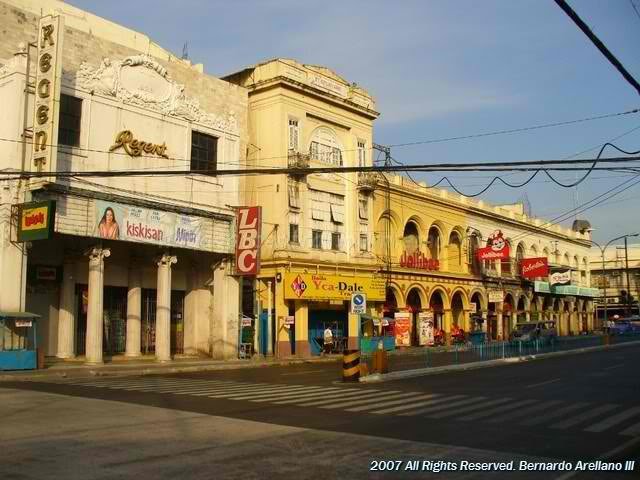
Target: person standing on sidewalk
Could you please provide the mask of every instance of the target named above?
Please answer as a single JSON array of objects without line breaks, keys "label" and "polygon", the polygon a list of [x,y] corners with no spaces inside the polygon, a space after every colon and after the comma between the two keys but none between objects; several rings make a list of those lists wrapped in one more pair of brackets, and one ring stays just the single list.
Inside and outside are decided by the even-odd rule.
[{"label": "person standing on sidewalk", "polygon": [[324,339],[324,353],[326,354],[331,352],[333,344],[333,333],[330,327],[328,325],[325,330],[323,335]]}]

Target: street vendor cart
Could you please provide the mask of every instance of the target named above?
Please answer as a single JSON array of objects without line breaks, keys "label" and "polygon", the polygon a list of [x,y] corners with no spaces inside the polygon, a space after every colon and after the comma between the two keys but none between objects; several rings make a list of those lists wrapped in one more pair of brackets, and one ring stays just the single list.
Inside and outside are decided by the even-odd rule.
[{"label": "street vendor cart", "polygon": [[25,312],[4,312],[0,311],[0,370],[20,370],[37,369],[39,364],[43,364],[42,359],[38,363],[37,332],[37,320],[40,316],[36,314]]}]

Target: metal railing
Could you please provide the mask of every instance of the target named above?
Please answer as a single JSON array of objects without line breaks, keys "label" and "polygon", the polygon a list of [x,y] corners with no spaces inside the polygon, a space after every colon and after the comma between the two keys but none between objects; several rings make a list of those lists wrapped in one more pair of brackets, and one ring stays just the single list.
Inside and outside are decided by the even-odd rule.
[{"label": "metal railing", "polygon": [[[640,341],[640,332],[611,335],[585,335],[566,337],[544,338],[526,341],[504,341],[488,342],[476,345],[468,343],[442,347],[416,347],[408,349],[388,352],[388,360],[389,372],[456,365],[461,364],[511,358],[529,357],[545,353],[576,350],[602,345],[624,343],[632,341]],[[361,363],[366,363],[372,372],[372,353],[363,353],[361,357]]]}]

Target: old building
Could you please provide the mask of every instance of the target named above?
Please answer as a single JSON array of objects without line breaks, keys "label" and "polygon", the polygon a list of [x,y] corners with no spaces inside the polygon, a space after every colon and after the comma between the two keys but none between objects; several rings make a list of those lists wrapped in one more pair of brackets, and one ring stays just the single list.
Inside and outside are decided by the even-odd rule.
[{"label": "old building", "polygon": [[[0,125],[0,170],[41,172],[44,177],[2,177],[0,203],[0,311],[26,310],[40,314],[45,354],[65,358],[86,355],[87,362],[100,363],[105,355],[123,354],[133,357],[149,353],[166,362],[174,353],[203,354],[223,358],[237,355],[239,286],[229,264],[234,252],[235,205],[239,205],[239,177],[211,176],[210,172],[243,164],[247,143],[247,89],[202,73],[203,67],[175,57],[146,36],[58,1],[6,0],[0,1],[0,23],[4,32],[0,45],[0,102],[4,119]],[[55,220],[50,229],[46,221],[55,209]],[[143,176],[127,175],[132,171],[149,172]]]},{"label": "old building", "polygon": [[[561,335],[593,330],[593,299],[599,291],[589,288],[589,234],[563,228],[526,215],[521,205],[493,206],[440,189],[427,187],[402,176],[391,176],[383,182],[383,176],[374,195],[375,251],[378,257],[385,259],[385,268],[389,281],[386,303],[381,314],[392,317],[398,311],[407,311],[412,314],[410,330],[412,344],[418,344],[417,323],[420,312],[432,313],[435,326],[449,333],[454,325],[468,331],[479,327],[471,318],[484,318],[481,327],[491,339],[507,339],[517,321],[554,320]],[[544,258],[551,271],[563,271],[566,278],[562,285],[550,285],[547,276],[524,278],[521,269],[523,259]],[[486,246],[493,235],[510,248],[508,258],[497,260],[478,260],[477,250]]]},{"label": "old building", "polygon": [[[604,251],[604,259],[601,250],[593,249],[590,255],[590,265],[593,285],[600,288],[602,294],[597,303],[597,315],[599,319],[610,318],[615,316],[622,317],[630,315],[640,315],[638,303],[640,296],[640,245],[632,244],[625,250],[625,245],[610,245]],[[606,316],[605,313],[605,300],[606,302]]]},{"label": "old building", "polygon": [[[348,316],[351,293],[364,292],[372,302],[384,300],[384,278],[376,274],[379,264],[372,249],[374,228],[371,179],[366,175],[321,173],[310,175],[267,175],[248,177],[243,185],[245,204],[263,206],[261,271],[256,284],[263,314],[260,351],[271,352],[274,347],[279,356],[295,355],[303,356],[318,353],[322,345],[322,332],[329,326],[354,349],[358,344],[359,328],[357,316]],[[249,143],[247,157],[247,167],[334,167],[371,165],[372,130],[374,121],[378,116],[373,99],[366,91],[324,67],[303,64],[289,59],[274,59],[229,75],[224,79],[249,89]]]}]

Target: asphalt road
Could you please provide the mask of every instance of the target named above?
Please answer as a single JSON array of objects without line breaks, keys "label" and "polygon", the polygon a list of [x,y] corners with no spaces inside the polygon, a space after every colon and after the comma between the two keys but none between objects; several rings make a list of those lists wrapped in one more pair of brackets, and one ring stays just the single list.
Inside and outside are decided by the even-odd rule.
[{"label": "asphalt road", "polygon": [[[300,428],[329,435],[354,435],[358,438],[423,445],[423,451],[430,452],[434,445],[457,449],[459,459],[473,452],[492,452],[489,456],[514,459],[528,456],[576,462],[602,459],[637,460],[635,473],[594,472],[552,476],[545,472],[536,473],[536,478],[632,478],[639,475],[640,463],[640,347],[629,347],[483,369],[456,372],[369,385],[340,383],[340,364],[314,364],[156,376],[59,381],[55,383],[35,382],[2,383],[0,387],[17,389],[32,395],[43,392],[77,398],[106,400],[226,419],[230,421],[250,421],[273,428]],[[402,450],[391,452],[379,459],[395,459]],[[520,478],[511,474],[501,478]]]}]

